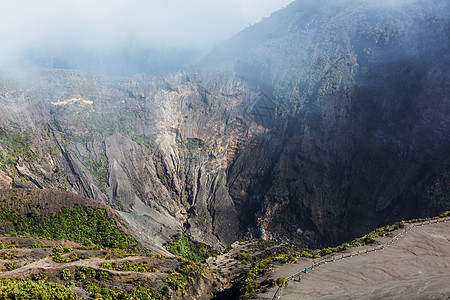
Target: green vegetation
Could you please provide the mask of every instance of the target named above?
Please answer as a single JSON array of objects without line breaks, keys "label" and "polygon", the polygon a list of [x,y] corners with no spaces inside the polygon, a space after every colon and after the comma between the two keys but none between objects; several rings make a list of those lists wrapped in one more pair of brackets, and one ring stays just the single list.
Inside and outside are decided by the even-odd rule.
[{"label": "green vegetation", "polygon": [[87,246],[93,246],[122,249],[129,251],[134,251],[137,244],[137,240],[121,231],[112,217],[108,217],[105,209],[86,207],[77,205],[72,209],[64,207],[57,213],[43,214],[37,209],[35,214],[19,214],[10,208],[4,206],[0,212],[0,220],[6,220],[12,223],[14,227],[15,234],[23,236],[40,237],[56,239],[63,239],[80,242]]},{"label": "green vegetation", "polygon": [[7,270],[7,271],[11,271],[20,268],[14,263],[9,263],[5,264],[5,266]]},{"label": "green vegetation", "polygon": [[364,237],[357,238],[349,242],[347,242],[335,247],[329,247],[318,250],[311,250],[307,249],[295,252],[293,252],[291,256],[294,257],[319,258],[323,256],[338,252],[343,251],[349,248],[358,247],[365,245],[371,244],[375,242],[375,238],[380,237],[387,236],[393,231],[400,228],[404,228],[404,221],[400,222],[397,222],[391,225],[388,225],[377,229],[363,236]]},{"label": "green vegetation", "polygon": [[95,282],[91,281],[87,281],[83,284],[83,288],[92,295],[95,299],[112,300],[132,299],[139,300],[171,300],[172,298],[167,289],[163,289],[162,291],[157,291],[151,288],[143,287],[140,282],[136,282],[135,285],[136,287],[128,291],[117,290],[106,287],[99,287]]},{"label": "green vegetation", "polygon": [[0,259],[5,260],[10,260],[16,258],[17,256],[14,252],[10,251],[3,251],[1,252],[0,253]]},{"label": "green vegetation", "polygon": [[[60,132],[61,144],[64,148],[69,148],[69,144],[78,143],[85,145],[91,144],[98,147],[101,151],[97,152],[95,156],[86,156],[82,158],[81,162],[89,171],[93,175],[97,182],[98,186],[103,193],[106,193],[106,184],[108,179],[107,162],[104,146],[100,141],[104,138],[113,134],[115,126],[112,121],[103,118],[97,114],[91,114],[88,123],[85,118],[70,117],[69,119],[74,121],[74,125],[78,128],[85,128],[84,132],[88,132],[85,134],[76,134],[72,135],[64,132]],[[69,106],[62,106],[52,107],[51,112],[54,119],[59,114],[73,114]],[[60,152],[58,148],[52,147],[50,149],[52,153]],[[52,125],[55,130],[59,126]]]},{"label": "green vegetation", "polygon": [[22,279],[1,278],[0,281],[0,299],[11,300],[16,300],[21,299],[25,300],[29,299],[54,300],[76,300],[77,298],[76,294],[69,288],[56,284],[44,282],[33,282],[30,278]]},{"label": "green vegetation", "polygon": [[94,279],[101,280],[109,278],[110,275],[109,272],[101,270],[97,270],[93,268],[87,267],[77,267],[75,270],[75,279],[78,281],[84,281],[87,279]]},{"label": "green vegetation", "polygon": [[[65,148],[67,145],[67,141],[71,141],[84,144],[91,143],[100,138],[110,136],[114,133],[115,124],[112,120],[105,118],[101,115],[94,112],[83,112],[81,115],[77,106],[65,105],[52,106],[50,109],[50,113],[53,119],[53,123],[55,123],[60,120],[68,120],[72,121],[72,125],[79,129],[77,134],[71,135],[60,132],[63,135],[64,143]],[[82,132],[87,132],[87,134],[79,134]],[[58,127],[53,124],[54,128]]]},{"label": "green vegetation", "polygon": [[3,249],[7,249],[16,248],[16,246],[14,245],[8,244],[1,242],[0,243],[0,250]]},{"label": "green vegetation", "polygon": [[192,152],[202,147],[203,143],[203,141],[199,139],[194,138],[190,138],[185,144],[185,145],[189,152]]},{"label": "green vegetation", "polygon": [[95,178],[101,191],[106,194],[106,190],[105,187],[108,179],[107,175],[106,158],[105,154],[102,151],[102,154],[99,159],[99,161],[95,161],[90,158],[83,158],[83,164]]},{"label": "green vegetation", "polygon": [[268,241],[259,239],[255,244],[251,244],[249,247],[253,249],[263,250],[267,248],[272,247],[276,245],[275,242]]},{"label": "green vegetation", "polygon": [[69,280],[71,276],[71,270],[67,268],[64,268],[66,269],[62,269],[58,274],[58,277],[62,280]]},{"label": "green vegetation", "polygon": [[52,253],[52,260],[58,263],[68,263],[79,260],[78,255],[77,257],[76,253],[73,253],[67,258],[62,257],[62,255],[68,253],[72,251],[73,249],[72,247],[66,248],[61,246],[57,246],[53,248]]},{"label": "green vegetation", "polygon": [[28,133],[23,136],[15,132],[0,128],[0,168],[6,173],[11,176],[17,175],[17,171],[14,166],[17,164],[18,158],[24,159],[35,160],[36,156],[34,152],[30,148],[30,143],[31,135]]},{"label": "green vegetation", "polygon": [[[282,263],[296,263],[296,257],[300,257],[302,253],[307,253],[311,257],[315,257],[307,251],[299,252],[295,252],[289,247],[278,247],[275,249],[267,250],[266,253],[261,254],[266,257],[258,260],[245,253],[239,253],[238,256],[248,263],[251,257],[251,265],[250,269],[242,274],[232,282],[231,292],[236,299],[248,299],[254,296],[258,289],[257,278],[262,275],[273,269],[273,262]],[[259,242],[261,243],[255,244],[264,249],[268,248],[269,243]],[[275,246],[275,244],[271,243],[270,247]],[[315,256],[317,252],[313,252]],[[276,282],[277,286],[280,283]],[[267,282],[263,284],[267,285]]]},{"label": "green vegetation", "polygon": [[358,247],[363,245],[374,244],[376,237],[382,237],[390,235],[391,232],[398,229],[404,228],[405,223],[414,223],[428,221],[446,217],[450,215],[450,210],[435,217],[414,219],[406,221],[402,221],[376,229],[369,233],[361,237],[355,239],[349,242],[344,243],[338,246],[334,247],[323,248],[323,249],[314,251],[310,250],[303,250],[299,252],[293,253],[297,257],[301,257],[318,258],[330,254],[337,252],[343,251],[349,248]]},{"label": "green vegetation", "polygon": [[108,263],[103,263],[99,266],[106,269],[108,269],[120,271],[124,271],[143,272],[157,272],[159,271],[155,268],[148,267],[144,261],[144,263],[136,264],[130,261],[125,261],[120,264],[114,264],[112,265]]},{"label": "green vegetation", "polygon": [[45,272],[41,272],[41,273],[34,274],[32,277],[33,280],[35,281],[42,282],[46,281],[48,277],[47,276]]},{"label": "green vegetation", "polygon": [[195,284],[196,279],[203,274],[203,267],[199,265],[189,261],[184,261],[179,267],[174,270],[169,270],[168,272],[170,275],[162,280],[169,285],[179,296],[186,294],[186,288],[190,285]]},{"label": "green vegetation", "polygon": [[144,135],[136,135],[133,129],[134,127],[134,121],[132,120],[135,120],[137,116],[135,115],[122,114],[118,121],[119,133],[130,138],[130,139],[138,144],[143,147],[149,149],[152,153],[155,147],[152,139]]},{"label": "green vegetation", "polygon": [[284,277],[279,277],[276,281],[276,285],[280,287],[284,286],[287,282],[286,278]]},{"label": "green vegetation", "polygon": [[30,247],[30,249],[39,248],[50,248],[54,247],[52,245],[36,244],[32,244]]},{"label": "green vegetation", "polygon": [[110,269],[110,270],[113,269],[112,265],[110,263],[106,262],[104,263],[103,263],[99,265],[101,268]]},{"label": "green vegetation", "polygon": [[232,292],[236,299],[248,299],[255,295],[258,286],[257,281],[257,277],[264,274],[273,268],[271,264],[271,259],[267,258],[253,263],[250,269],[242,274],[237,278],[233,282]]},{"label": "green vegetation", "polygon": [[172,237],[172,241],[166,242],[164,245],[167,250],[173,254],[178,255],[195,262],[204,262],[209,257],[213,255],[212,250],[210,246],[202,243],[192,241],[187,235],[187,233],[179,232]]},{"label": "green vegetation", "polygon": [[163,174],[159,173],[157,175],[161,182],[164,186],[169,187],[168,182],[166,178]]},{"label": "green vegetation", "polygon": [[242,253],[238,253],[235,258],[236,259],[240,261],[244,264],[251,264],[253,261],[253,257],[250,255],[246,253],[240,252]]},{"label": "green vegetation", "polygon": [[450,215],[450,211],[446,211],[438,216],[426,218],[422,218],[412,219],[407,221],[403,221],[401,222],[412,223],[416,223],[421,222],[434,220],[442,218],[449,217]]}]

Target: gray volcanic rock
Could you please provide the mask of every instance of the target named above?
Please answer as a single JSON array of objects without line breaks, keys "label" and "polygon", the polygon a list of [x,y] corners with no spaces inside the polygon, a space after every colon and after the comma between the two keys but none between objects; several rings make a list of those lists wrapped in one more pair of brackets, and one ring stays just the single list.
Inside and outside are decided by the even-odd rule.
[{"label": "gray volcanic rock", "polygon": [[448,31],[449,3],[439,0],[418,1],[393,7],[382,3],[343,1],[298,1],[244,31],[212,52],[203,66],[163,76],[108,77],[67,70],[41,70],[33,79],[22,82],[3,80],[0,91],[1,165],[7,176],[37,188],[66,190],[107,203],[122,212],[137,233],[147,235],[143,240],[160,245],[178,230],[184,228],[196,239],[221,248],[243,237],[261,237],[311,246],[335,244],[352,238],[374,228],[400,219],[437,214],[450,208],[449,177],[450,122],[449,37]]},{"label": "gray volcanic rock", "polygon": [[7,189],[12,188],[12,179],[8,176],[2,171],[0,171],[0,189]]}]

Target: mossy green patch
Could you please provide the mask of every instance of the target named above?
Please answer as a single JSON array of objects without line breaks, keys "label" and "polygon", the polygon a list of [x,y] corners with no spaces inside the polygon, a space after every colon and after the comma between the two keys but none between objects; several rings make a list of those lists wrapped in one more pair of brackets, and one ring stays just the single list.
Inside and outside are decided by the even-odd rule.
[{"label": "mossy green patch", "polygon": [[209,257],[213,255],[212,248],[205,244],[193,241],[188,237],[186,233],[180,232],[178,234],[172,237],[172,241],[165,243],[164,245],[168,251],[175,255],[178,255],[193,261],[196,262],[203,262]]},{"label": "mossy green patch", "polygon": [[162,280],[172,289],[176,292],[178,296],[184,295],[188,286],[195,284],[197,278],[203,275],[203,268],[202,266],[189,261],[187,261],[182,263],[179,267],[174,270],[169,270],[169,276]]},{"label": "mossy green patch", "polygon": [[13,234],[25,236],[51,238],[52,239],[63,239],[80,242],[87,246],[94,246],[110,248],[115,248],[127,250],[134,250],[137,245],[137,240],[119,229],[115,220],[111,217],[107,216],[105,209],[80,206],[76,205],[72,208],[63,207],[59,212],[54,212],[47,214],[41,213],[38,207],[35,214],[20,214],[8,207],[2,206],[0,212],[0,220],[6,220],[12,223],[14,228]]},{"label": "mossy green patch", "polygon": [[39,282],[34,282],[30,279],[18,279],[2,278],[0,281],[0,299],[9,299],[13,300],[20,299],[30,299],[53,300],[73,300],[78,299],[75,293],[70,288],[60,285],[41,281]]}]

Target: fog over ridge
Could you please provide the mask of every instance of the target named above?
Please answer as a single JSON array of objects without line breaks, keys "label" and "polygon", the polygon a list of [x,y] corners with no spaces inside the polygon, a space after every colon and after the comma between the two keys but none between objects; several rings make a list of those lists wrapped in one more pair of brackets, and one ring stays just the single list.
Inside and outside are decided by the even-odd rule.
[{"label": "fog over ridge", "polygon": [[201,0],[182,1],[178,0],[151,1],[139,0],[98,0],[94,1],[82,0],[55,1],[51,0],[34,1],[30,0],[18,0],[16,1],[3,1],[0,22],[0,36],[2,40],[2,46],[0,50],[0,67],[22,65],[26,62],[24,57],[31,55],[60,57],[70,59],[76,51],[82,53],[80,60],[87,54],[95,56],[114,55],[118,52],[128,53],[153,48],[185,50],[199,50],[206,49],[230,37],[250,24],[255,23],[291,2],[293,0],[217,0],[213,1]]},{"label": "fog over ridge", "polygon": [[[353,7],[380,8],[402,10],[426,0],[381,0],[376,2],[367,0],[287,0],[216,0],[212,1],[202,0],[181,1],[177,0],[155,0],[151,1],[139,0],[98,0],[94,1],[80,0],[44,0],[40,1],[24,0],[9,1],[4,0],[0,14],[0,36],[2,40],[0,51],[0,72],[33,68],[52,68],[79,69],[84,71],[114,75],[131,75],[141,73],[158,74],[172,72],[198,62],[216,46],[246,29],[252,30],[253,27],[248,27],[291,3],[290,10],[310,4],[319,7]],[[438,8],[429,0],[429,7],[437,17],[441,14],[445,17],[449,5],[441,1]]]}]

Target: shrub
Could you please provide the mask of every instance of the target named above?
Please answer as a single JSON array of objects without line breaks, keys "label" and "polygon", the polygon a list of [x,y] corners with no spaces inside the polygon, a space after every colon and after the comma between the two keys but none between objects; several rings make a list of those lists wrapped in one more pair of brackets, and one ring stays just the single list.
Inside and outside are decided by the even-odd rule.
[{"label": "shrub", "polygon": [[279,277],[276,281],[277,286],[282,287],[280,286],[284,286],[287,282],[287,281],[285,277]]},{"label": "shrub", "polygon": [[106,271],[98,270],[88,267],[77,267],[75,271],[75,279],[78,281],[83,281],[87,279],[93,279],[102,280],[108,278],[110,274]]},{"label": "shrub", "polygon": [[71,276],[71,272],[70,269],[66,268],[64,269],[63,269],[58,273],[58,277],[62,280],[69,280]]},{"label": "shrub", "polygon": [[[20,233],[27,236],[38,237],[43,237],[55,239],[64,239],[82,242],[84,245],[123,249],[129,251],[134,250],[137,244],[137,240],[119,229],[114,218],[107,216],[106,209],[88,207],[76,205],[72,208],[63,207],[58,213],[45,214],[40,211],[39,216],[28,214],[23,215],[17,213],[6,205],[0,205],[0,221],[6,221],[12,224],[16,233]],[[72,229],[77,228],[77,230]]]},{"label": "shrub", "polygon": [[50,245],[36,244],[32,244],[30,247],[30,249],[39,248],[47,248],[51,247]]},{"label": "shrub", "polygon": [[0,250],[2,249],[6,249],[15,248],[15,246],[13,245],[8,244],[1,242],[0,243]]},{"label": "shrub", "polygon": [[101,280],[109,278],[109,273],[105,271],[98,270],[97,273],[96,279],[97,278],[99,280]]},{"label": "shrub", "polygon": [[83,285],[83,287],[88,293],[93,294],[100,293],[101,291],[101,289],[92,281],[86,281]]},{"label": "shrub", "polygon": [[41,272],[41,273],[34,274],[32,277],[33,280],[38,281],[45,281],[47,280],[47,276],[45,272]]},{"label": "shrub", "polygon": [[235,258],[245,264],[251,264],[253,261],[253,257],[250,255],[246,253],[241,252],[237,254]]},{"label": "shrub", "polygon": [[250,271],[246,273],[239,277],[235,283],[238,288],[238,299],[246,299],[251,298],[256,292],[257,286],[256,275],[252,272]]},{"label": "shrub", "polygon": [[5,266],[7,270],[7,271],[11,271],[20,268],[14,263],[7,263]]},{"label": "shrub", "polygon": [[174,255],[178,255],[193,261],[196,262],[204,262],[209,257],[213,255],[211,247],[205,244],[197,242],[190,240],[186,233],[179,232],[178,234],[173,236],[171,241],[164,244],[165,248]]},{"label": "shrub", "polygon": [[242,274],[236,279],[234,280],[232,288],[233,298],[240,299],[248,299],[254,296],[256,292],[258,284],[256,280],[258,276],[262,275],[272,269],[272,265],[271,264],[272,258],[270,257],[253,263],[250,269],[246,272]]},{"label": "shrub", "polygon": [[75,272],[75,280],[79,281],[83,281],[86,280],[86,274],[80,270],[78,268]]},{"label": "shrub", "polygon": [[148,288],[140,286],[140,285],[128,291],[117,290],[106,287],[100,287],[92,281],[86,281],[82,287],[92,295],[94,299],[109,299],[113,300],[132,299],[137,299],[148,300],[152,299],[165,300],[171,300],[172,298],[168,289],[164,288],[161,292]]},{"label": "shrub", "polygon": [[301,257],[312,258],[313,255],[309,252],[305,251],[302,251],[300,254]]},{"label": "shrub", "polygon": [[257,240],[256,244],[253,244],[249,246],[250,248],[262,250],[267,248],[270,247],[275,246],[275,242],[273,242],[262,240]]},{"label": "shrub", "polygon": [[202,147],[203,141],[199,139],[193,138],[190,139],[189,138],[185,145],[189,152],[191,152]]},{"label": "shrub", "polygon": [[185,262],[178,267],[174,270],[169,270],[168,272],[170,275],[162,280],[166,283],[180,296],[186,293],[186,287],[189,285],[195,284],[195,280],[200,276],[203,275],[203,268],[199,265],[192,262]]},{"label": "shrub", "polygon": [[125,261],[120,264],[114,264],[112,267],[112,269],[119,271],[125,271],[144,272],[149,272],[150,270],[149,268],[142,263],[140,264],[134,264],[133,262],[129,261]]},{"label": "shrub", "polygon": [[0,299],[45,299],[72,300],[76,300],[77,298],[76,294],[68,288],[61,285],[51,283],[43,282],[33,282],[30,278],[22,279],[18,279],[2,278],[0,281]]},{"label": "shrub", "polygon": [[332,248],[325,248],[323,249],[319,252],[320,257],[321,256],[324,256],[332,253],[334,252],[330,249]]},{"label": "shrub", "polygon": [[4,252],[0,252],[0,259],[6,260],[10,260],[16,258],[17,256],[14,252],[10,251],[2,251]]},{"label": "shrub", "polygon": [[106,262],[101,264],[100,263],[100,267],[107,269],[112,269],[112,267],[110,263]]},{"label": "shrub", "polygon": [[74,253],[70,254],[71,255],[67,258],[62,257],[62,255],[70,252],[74,250],[73,249],[72,247],[66,248],[61,246],[57,246],[53,248],[52,252],[52,256],[53,256],[52,260],[58,263],[67,263],[79,260],[78,256]]}]

